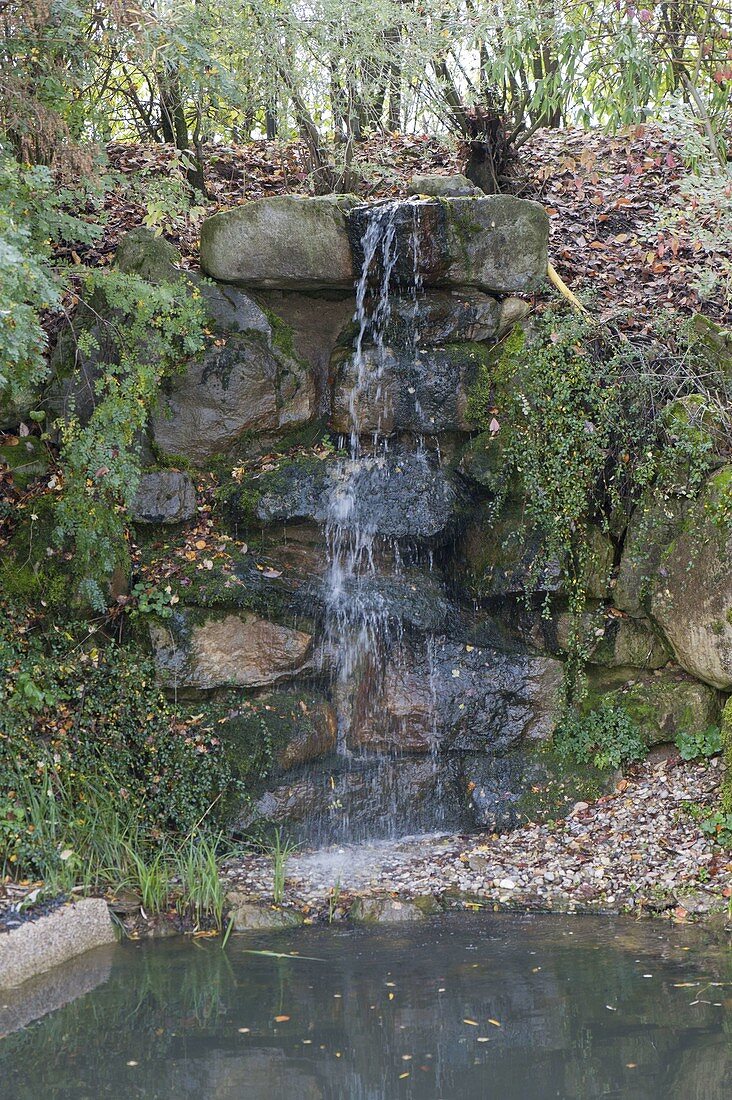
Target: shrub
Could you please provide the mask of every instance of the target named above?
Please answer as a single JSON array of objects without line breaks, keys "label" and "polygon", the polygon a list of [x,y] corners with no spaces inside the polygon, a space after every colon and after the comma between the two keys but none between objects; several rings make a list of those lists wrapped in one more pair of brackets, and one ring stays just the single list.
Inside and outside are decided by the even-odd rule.
[{"label": "shrub", "polygon": [[600,769],[615,769],[643,758],[646,752],[646,746],[634,722],[624,708],[602,701],[597,708],[583,715],[571,710],[567,711],[557,726],[554,737],[554,747],[562,759],[573,759],[582,764],[591,764]]},{"label": "shrub", "polygon": [[87,835],[96,823],[104,834],[134,832],[152,838],[168,833],[185,835],[201,821],[213,827],[223,819],[227,792],[233,788],[233,779],[222,744],[199,715],[185,716],[165,699],[156,683],[153,663],[136,652],[111,642],[103,648],[83,644],[72,629],[57,626],[43,639],[9,608],[0,626],[0,665],[5,671],[0,683],[0,790],[6,793],[0,811],[0,860],[26,874],[46,874],[60,845],[73,846],[65,834]]}]

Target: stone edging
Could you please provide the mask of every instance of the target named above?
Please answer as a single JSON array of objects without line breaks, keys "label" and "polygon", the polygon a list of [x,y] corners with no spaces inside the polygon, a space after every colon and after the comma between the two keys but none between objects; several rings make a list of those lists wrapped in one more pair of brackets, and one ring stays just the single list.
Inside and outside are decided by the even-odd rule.
[{"label": "stone edging", "polygon": [[29,921],[0,936],[0,988],[12,988],[91,949],[116,942],[116,935],[106,902],[99,898],[85,898],[64,906],[35,921]]}]

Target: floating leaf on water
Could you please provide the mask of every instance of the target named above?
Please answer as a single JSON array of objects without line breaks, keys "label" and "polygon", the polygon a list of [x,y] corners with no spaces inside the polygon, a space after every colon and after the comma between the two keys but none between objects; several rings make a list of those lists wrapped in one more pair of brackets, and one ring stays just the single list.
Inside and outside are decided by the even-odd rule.
[{"label": "floating leaf on water", "polygon": [[266,957],[277,958],[300,959],[311,961],[325,961],[324,959],[316,957],[304,956],[297,953],[286,953],[276,952],[269,950],[244,949],[243,953]]}]

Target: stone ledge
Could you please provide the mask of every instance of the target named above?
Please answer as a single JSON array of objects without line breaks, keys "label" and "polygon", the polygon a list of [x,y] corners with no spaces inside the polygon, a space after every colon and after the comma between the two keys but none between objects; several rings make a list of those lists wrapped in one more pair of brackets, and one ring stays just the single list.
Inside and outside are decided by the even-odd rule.
[{"label": "stone ledge", "polygon": [[0,988],[12,988],[91,949],[116,942],[115,931],[105,900],[96,898],[87,898],[62,907],[35,921],[30,921],[0,936]]}]

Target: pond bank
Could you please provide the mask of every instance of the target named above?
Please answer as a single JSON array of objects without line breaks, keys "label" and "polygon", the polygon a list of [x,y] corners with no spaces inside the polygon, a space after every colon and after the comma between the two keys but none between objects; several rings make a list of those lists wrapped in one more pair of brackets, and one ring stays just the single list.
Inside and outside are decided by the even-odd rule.
[{"label": "pond bank", "polygon": [[[300,913],[309,922],[347,918],[356,898],[393,898],[406,903],[419,898],[423,908],[483,907],[562,912],[661,914],[680,921],[730,917],[732,890],[732,855],[712,843],[689,811],[691,806],[712,806],[723,768],[718,758],[702,764],[685,763],[674,757],[638,766],[616,785],[616,791],[591,803],[578,802],[565,820],[541,825],[532,823],[505,835],[427,836],[294,853],[287,862],[284,909]],[[251,854],[225,866],[232,906],[272,902],[272,861],[266,856]],[[413,905],[385,911],[393,920],[415,915]]]}]

